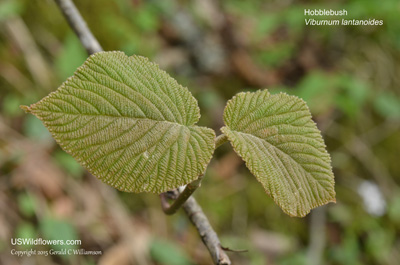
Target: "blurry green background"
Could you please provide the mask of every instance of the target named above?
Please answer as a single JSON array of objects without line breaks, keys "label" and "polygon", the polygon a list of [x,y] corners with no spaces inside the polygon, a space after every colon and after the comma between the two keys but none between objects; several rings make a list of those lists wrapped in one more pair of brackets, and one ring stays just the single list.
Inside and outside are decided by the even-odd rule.
[{"label": "blurry green background", "polygon": [[[229,254],[234,264],[394,264],[400,263],[400,132],[400,3],[395,0],[378,1],[372,0],[305,1],[177,0],[163,0],[74,1],[104,50],[123,50],[127,55],[137,54],[149,57],[190,90],[199,101],[202,116],[199,124],[213,127],[219,134],[225,102],[240,91],[267,88],[273,92],[282,91],[302,97],[309,105],[314,118],[321,130],[331,155],[336,184],[337,203],[318,208],[303,219],[288,217],[274,204],[227,143],[217,150],[201,187],[195,195],[221,238],[223,246],[249,252]],[[162,213],[157,195],[117,192],[90,175],[56,145],[48,132],[34,116],[24,114],[18,105],[34,103],[55,89],[83,63],[88,56],[52,0],[1,0],[0,8],[0,264],[163,264],[167,265],[194,264],[211,264],[211,260],[197,233],[182,212],[170,217]],[[58,239],[82,239],[82,245],[71,247],[104,251],[102,256],[36,256],[20,258],[10,255],[11,248],[46,250],[45,246],[14,247],[9,240],[15,237]],[[305,26],[304,8],[347,9],[346,19],[383,19],[384,26]]]}]

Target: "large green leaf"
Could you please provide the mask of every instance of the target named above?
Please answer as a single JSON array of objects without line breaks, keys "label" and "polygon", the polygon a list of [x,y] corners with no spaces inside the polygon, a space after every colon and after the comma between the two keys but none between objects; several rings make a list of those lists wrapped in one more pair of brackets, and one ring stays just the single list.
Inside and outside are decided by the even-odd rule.
[{"label": "large green leaf", "polygon": [[330,163],[330,157],[326,150],[325,145],[320,133],[312,119],[308,108],[305,102],[299,98],[282,93],[271,96],[267,90],[252,93],[240,93],[227,103],[224,113],[224,119],[226,127],[221,128],[232,144],[234,149],[245,161],[247,166],[263,186],[266,191],[282,209],[286,213],[292,216],[305,216],[312,208],[335,201],[334,178]]},{"label": "large green leaf", "polygon": [[195,125],[200,116],[197,101],[186,88],[181,86],[165,72],[159,69],[157,65],[140,56],[127,57],[123,52],[102,52],[93,55],[57,90],[37,103],[23,108],[40,118],[63,149],[69,153],[92,173],[103,181],[116,188],[125,191],[140,192],[145,191],[159,193],[188,183],[196,179],[205,169],[213,153],[215,135],[213,130]]}]

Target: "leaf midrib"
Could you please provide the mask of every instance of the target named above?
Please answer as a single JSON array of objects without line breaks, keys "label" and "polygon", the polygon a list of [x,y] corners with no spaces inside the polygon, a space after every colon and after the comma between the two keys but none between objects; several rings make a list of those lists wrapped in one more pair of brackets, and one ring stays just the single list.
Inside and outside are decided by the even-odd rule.
[{"label": "leaf midrib", "polygon": [[[149,118],[137,117],[126,116],[122,115],[118,115],[98,114],[78,113],[71,113],[60,111],[40,110],[39,108],[39,111],[44,113],[45,112],[52,113],[65,114],[73,116],[98,116],[116,118],[125,118],[139,120],[146,120],[156,122],[161,122],[170,123],[176,125],[188,127],[200,127],[202,126],[193,125],[189,125],[181,124],[177,122],[175,122],[164,120],[157,120]],[[33,112],[34,114],[36,110],[33,110]]]}]

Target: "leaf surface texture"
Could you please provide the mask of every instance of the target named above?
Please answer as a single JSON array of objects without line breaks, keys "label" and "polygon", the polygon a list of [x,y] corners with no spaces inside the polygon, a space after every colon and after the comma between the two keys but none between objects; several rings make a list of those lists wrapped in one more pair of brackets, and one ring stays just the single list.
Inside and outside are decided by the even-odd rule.
[{"label": "leaf surface texture", "polygon": [[266,90],[261,90],[253,93],[240,93],[228,102],[224,112],[224,119],[226,126],[221,129],[226,134],[234,149],[244,160],[247,166],[267,192],[287,215],[300,217],[305,216],[311,209],[324,204],[335,201],[334,178],[330,162],[330,158],[319,130],[311,118],[310,112],[306,104],[302,99],[282,93],[273,96]]},{"label": "leaf surface texture", "polygon": [[201,115],[196,100],[187,89],[178,84],[175,80],[146,58],[138,56],[127,57],[123,52],[101,52],[93,55],[57,90],[37,103],[24,108],[42,120],[58,143],[93,174],[110,185],[122,191],[160,193],[191,182],[203,173],[213,153],[215,135],[213,130],[195,125]]}]

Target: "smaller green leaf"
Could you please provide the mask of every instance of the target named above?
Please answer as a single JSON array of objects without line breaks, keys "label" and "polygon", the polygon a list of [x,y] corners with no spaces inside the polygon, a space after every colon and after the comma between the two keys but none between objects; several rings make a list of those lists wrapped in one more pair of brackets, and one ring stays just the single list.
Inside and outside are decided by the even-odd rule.
[{"label": "smaller green leaf", "polygon": [[330,163],[330,157],[325,148],[324,142],[318,129],[312,119],[308,108],[305,102],[299,98],[282,93],[273,96],[266,90],[249,93],[240,93],[227,103],[224,113],[224,119],[226,126],[220,129],[226,134],[234,149],[245,161],[247,166],[267,192],[287,215],[301,217],[309,213],[311,209],[329,202],[335,202],[334,178]]}]

